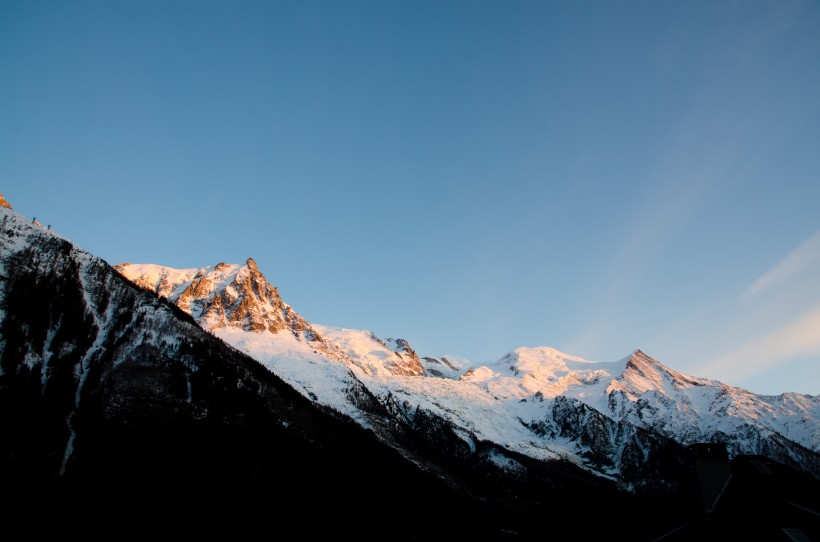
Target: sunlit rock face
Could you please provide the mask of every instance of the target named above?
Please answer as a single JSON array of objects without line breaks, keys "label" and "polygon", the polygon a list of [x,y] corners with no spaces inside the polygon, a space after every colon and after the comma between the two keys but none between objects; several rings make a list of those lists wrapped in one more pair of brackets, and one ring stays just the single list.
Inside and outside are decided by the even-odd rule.
[{"label": "sunlit rock face", "polygon": [[272,286],[259,270],[255,261],[250,258],[243,265],[220,263],[214,266],[192,269],[177,269],[149,264],[144,265],[125,263],[114,266],[121,274],[139,286],[171,301],[193,317],[206,329],[211,330],[228,327],[259,333],[266,332],[272,333],[287,332],[300,339],[314,343],[314,347],[327,353],[335,352],[335,348],[327,341],[289,305],[283,301],[276,287]]}]

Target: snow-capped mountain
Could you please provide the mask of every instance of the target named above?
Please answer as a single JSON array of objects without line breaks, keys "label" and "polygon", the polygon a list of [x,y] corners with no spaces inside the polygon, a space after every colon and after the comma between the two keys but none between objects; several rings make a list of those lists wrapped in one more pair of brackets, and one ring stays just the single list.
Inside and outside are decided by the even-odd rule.
[{"label": "snow-capped mountain", "polygon": [[788,392],[777,397],[759,395],[712,380],[691,377],[668,368],[639,350],[620,361],[612,363],[594,362],[568,355],[547,347],[516,349],[493,364],[468,371],[461,379],[474,382],[482,382],[496,396],[519,400],[533,397],[551,399],[560,396],[576,399],[617,421],[626,421],[640,427],[660,432],[684,444],[729,439],[736,453],[759,453],[740,433],[753,427],[765,432],[777,433],[816,452],[820,450],[820,402],[818,398]]},{"label": "snow-capped mountain", "polygon": [[293,334],[295,338],[310,342],[317,342],[315,346],[329,353],[334,348],[319,337],[307,322],[282,300],[276,288],[272,286],[259,271],[255,261],[249,258],[244,265],[220,263],[212,267],[193,269],[174,269],[153,265],[138,265],[122,264],[114,267],[137,285],[171,301],[193,317],[209,330],[221,329],[228,326],[255,332],[267,330],[274,334],[284,330]]},{"label": "snow-capped mountain", "polygon": [[[630,472],[633,478],[652,478],[642,468],[660,472],[664,469],[648,461],[652,450],[669,448],[665,438],[682,446],[700,442],[726,442],[732,454],[762,454],[820,475],[820,398],[787,393],[776,397],[761,396],[714,381],[695,378],[673,371],[638,350],[616,363],[590,361],[546,347],[516,349],[495,362],[481,366],[459,357],[420,357],[403,339],[380,339],[371,332],[308,323],[283,301],[250,259],[245,265],[219,264],[213,267],[179,270],[152,265],[117,265],[118,270],[137,284],[169,299],[222,339],[255,358],[310,397],[368,424],[375,422],[349,401],[350,392],[334,393],[337,389],[363,388],[404,425],[417,427],[416,417],[431,417],[448,422],[472,450],[478,442],[491,442],[504,449],[540,460],[565,459],[604,475],[619,478]],[[508,457],[498,461],[512,468]],[[333,374],[318,369],[333,366]],[[309,363],[316,369],[304,374]]]},{"label": "snow-capped mountain", "polygon": [[[713,380],[691,377],[668,368],[638,350],[629,359],[623,372],[614,379],[606,389],[606,410],[616,419],[628,421],[641,427],[650,427],[685,444],[700,442],[727,442],[734,454],[758,454],[771,456],[790,464],[784,454],[795,454],[791,457],[797,464],[807,460],[802,452],[782,443],[786,441],[795,442],[816,453],[820,451],[820,397],[789,393],[774,396],[760,395]],[[769,446],[780,450],[769,450]]]},{"label": "snow-capped mountain", "polygon": [[278,292],[259,271],[254,260],[249,258],[243,265],[222,263],[202,268],[176,269],[150,264],[141,265],[123,264],[114,267],[117,271],[140,287],[167,299],[189,314],[205,329],[263,364],[311,399],[354,418],[364,425],[369,425],[366,407],[362,409],[367,390],[349,368],[349,361],[342,351],[320,334],[287,304],[283,302]]},{"label": "snow-capped mountain", "polygon": [[[17,214],[0,198],[0,440],[0,479],[4,480],[3,509],[33,520],[60,512],[68,522],[94,509],[100,516],[132,521],[131,511],[155,502],[161,511],[209,511],[234,525],[251,510],[289,526],[308,509],[323,520],[297,529],[380,536],[395,523],[396,511],[445,510],[402,527],[409,538],[468,535],[503,539],[513,532],[532,539],[543,539],[543,523],[592,514],[599,520],[583,529],[589,539],[608,534],[612,522],[640,515],[643,519],[629,528],[640,539],[665,533],[691,492],[691,452],[684,445],[701,441],[727,442],[734,453],[760,453],[817,475],[818,398],[795,394],[767,397],[675,372],[638,351],[615,363],[597,363],[546,348],[518,348],[495,362],[481,365],[455,356],[419,357],[405,340],[379,338],[369,332],[309,324],[285,303],[253,262],[182,270],[128,264],[114,268],[53,232]],[[87,491],[98,497],[92,502],[74,497]],[[259,487],[270,489],[260,501]]]},{"label": "snow-capped mountain", "polygon": [[[514,454],[524,454],[537,460],[566,460],[599,474],[614,477],[627,472],[636,473],[649,485],[657,483],[664,472],[676,471],[677,466],[653,467],[653,473],[641,471],[650,465],[641,456],[620,454],[615,448],[627,446],[621,442],[611,446],[604,452],[579,440],[584,431],[582,418],[566,418],[565,425],[580,425],[567,430],[572,436],[563,438],[529,426],[518,410],[517,400],[502,400],[465,375],[465,380],[451,380],[423,375],[448,373],[455,376],[466,360],[450,361],[446,358],[427,358],[423,362],[404,339],[380,339],[371,332],[309,324],[278,296],[278,292],[259,271],[252,259],[242,265],[219,265],[193,269],[175,269],[154,265],[119,264],[114,268],[141,287],[168,299],[196,319],[202,327],[257,360],[309,398],[350,416],[388,442],[394,440],[388,429],[397,422],[423,435],[430,431],[430,425],[448,425],[471,453],[475,453],[480,442],[488,442]],[[651,449],[666,449],[671,445],[662,438],[652,437],[641,441],[644,456]],[[491,457],[497,465],[514,470],[521,467],[501,451]],[[374,414],[374,400],[386,415]],[[429,373],[434,366],[439,373]]]},{"label": "snow-capped mountain", "polygon": [[[243,538],[257,536],[262,525],[271,535],[320,537],[356,535],[357,539],[382,539],[385,529],[395,529],[395,510],[413,510],[419,503],[475,520],[468,525],[415,522],[403,526],[395,538],[430,539],[442,535],[501,533],[502,523],[478,512],[488,509],[470,494],[483,490],[468,480],[492,471],[492,465],[480,461],[460,463],[458,475],[437,464],[438,457],[412,452],[422,448],[410,433],[395,427],[392,447],[343,416],[306,398],[254,360],[207,332],[176,306],[126,280],[107,263],[14,212],[6,205],[0,205],[0,472],[3,527],[11,533],[36,525],[55,534],[108,537],[126,524],[131,535],[155,536],[159,531],[212,536],[217,531]],[[504,498],[507,482],[497,470],[499,490],[492,490],[496,504]],[[277,332],[296,339],[292,326]],[[321,521],[304,521],[306,511]],[[366,522],[354,521],[367,509]],[[437,441],[438,449],[445,448],[446,439]],[[593,491],[609,491],[602,484]]]},{"label": "snow-capped mountain", "polygon": [[[471,369],[461,376],[456,386],[466,390],[473,386],[492,396],[498,406],[509,410],[516,419],[539,432],[562,434],[560,430],[548,429],[556,424],[556,404],[582,404],[614,422],[629,425],[663,435],[685,445],[701,442],[725,442],[732,454],[761,454],[795,466],[801,466],[820,476],[820,398],[791,393],[774,396],[762,396],[712,380],[691,377],[668,368],[638,350],[620,361],[609,363],[594,362],[562,353],[552,348],[518,348],[492,364]],[[467,405],[460,407],[449,402],[444,410],[461,412],[467,416],[476,411]],[[589,452],[575,442],[576,451],[583,456]],[[460,395],[476,394],[474,389]]]}]

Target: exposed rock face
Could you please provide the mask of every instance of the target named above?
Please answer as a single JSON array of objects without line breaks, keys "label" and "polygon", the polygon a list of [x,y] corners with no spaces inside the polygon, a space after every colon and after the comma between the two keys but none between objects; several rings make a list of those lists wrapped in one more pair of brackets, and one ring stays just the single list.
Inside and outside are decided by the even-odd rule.
[{"label": "exposed rock face", "polygon": [[604,472],[610,470],[637,485],[654,484],[656,489],[660,485],[685,478],[689,464],[687,453],[679,443],[648,430],[640,429],[628,423],[616,422],[578,400],[560,396],[555,398],[548,416],[541,422],[533,424],[533,432],[553,438],[559,437],[567,439],[575,444],[577,454]]},{"label": "exposed rock face", "polygon": [[223,262],[211,267],[197,269],[179,270],[157,266],[118,264],[115,269],[139,286],[169,300],[191,315],[205,328],[211,330],[228,327],[260,333],[265,332],[273,333],[288,332],[298,339],[314,343],[315,349],[335,356],[339,355],[336,348],[322,336],[281,298],[277,288],[271,285],[261,272],[253,259],[249,258],[244,265],[230,265]]},{"label": "exposed rock face", "polygon": [[[270,285],[260,273],[253,259],[248,259],[244,267],[233,273],[231,267],[224,263],[217,264],[211,272],[193,280],[176,300],[177,305],[188,313],[201,315],[210,329],[231,326],[246,330],[259,332],[267,330],[273,333],[288,329],[297,334],[304,330],[306,324],[283,303],[276,288]],[[234,278],[227,287],[219,288],[217,284],[232,274]]]},{"label": "exposed rock face", "polygon": [[[404,339],[381,339],[370,333],[365,342],[383,350],[373,357],[325,336],[282,300],[277,288],[270,284],[253,259],[249,258],[244,265],[231,265],[223,262],[211,267],[180,270],[152,265],[118,264],[115,269],[139,286],[169,300],[191,315],[206,329],[234,328],[257,333],[273,333],[288,332],[298,339],[310,343],[314,350],[363,369],[368,374],[388,374],[408,376],[419,376],[423,374],[423,368],[417,354]],[[334,328],[327,328],[331,334]]]},{"label": "exposed rock face", "polygon": [[0,207],[4,207],[12,210],[12,206],[10,204],[0,192]]},{"label": "exposed rock face", "polygon": [[424,371],[418,356],[405,339],[398,338],[398,339],[387,338],[383,342],[386,346],[396,354],[396,359],[388,362],[392,373],[410,376],[421,376]]},{"label": "exposed rock face", "polygon": [[441,378],[457,379],[465,372],[464,368],[446,357],[422,357],[421,361],[425,376],[429,376]]}]

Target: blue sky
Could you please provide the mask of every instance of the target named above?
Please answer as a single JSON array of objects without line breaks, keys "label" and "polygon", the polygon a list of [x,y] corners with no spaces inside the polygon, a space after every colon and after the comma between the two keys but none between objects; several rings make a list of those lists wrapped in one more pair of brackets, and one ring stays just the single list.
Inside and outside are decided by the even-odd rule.
[{"label": "blue sky", "polygon": [[285,299],[311,321],[404,337],[423,354],[457,354],[479,360],[494,360],[518,346],[549,345],[590,359],[613,362],[638,347],[674,369],[767,393],[820,393],[820,36],[820,4],[811,1],[595,2],[400,2],[0,1],[0,189],[19,212],[40,220],[113,264],[125,261],[192,267],[254,258]]}]

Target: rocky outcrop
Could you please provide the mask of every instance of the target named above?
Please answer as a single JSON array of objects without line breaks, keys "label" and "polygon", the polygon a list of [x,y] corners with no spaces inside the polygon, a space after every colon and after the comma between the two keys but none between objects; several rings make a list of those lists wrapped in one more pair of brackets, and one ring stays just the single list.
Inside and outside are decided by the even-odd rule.
[{"label": "rocky outcrop", "polygon": [[464,372],[464,368],[455,363],[446,357],[431,357],[427,356],[420,359],[423,368],[424,376],[430,376],[440,378],[458,379]]},{"label": "rocky outcrop", "polygon": [[638,428],[630,424],[615,421],[576,399],[560,396],[555,398],[548,417],[532,426],[533,432],[553,438],[567,439],[572,442],[576,453],[600,472],[611,472],[630,485],[651,491],[667,491],[674,488],[682,488],[689,480],[691,473],[689,469],[691,464],[687,449],[674,440],[651,431]]},{"label": "rocky outcrop", "polygon": [[283,301],[277,288],[269,283],[252,258],[248,258],[244,265],[232,265],[221,262],[214,266],[200,269],[192,276],[166,267],[162,272],[140,273],[140,267],[129,264],[116,264],[115,269],[140,287],[167,298],[181,309],[195,318],[205,329],[212,330],[228,327],[259,333],[266,332],[273,333],[288,332],[298,339],[313,343],[315,349],[338,358],[341,354],[291,307]]},{"label": "rocky outcrop", "polygon": [[[395,353],[395,358],[388,360],[385,364],[392,374],[410,376],[421,376],[424,372],[422,365],[417,354],[405,339],[397,338],[399,339],[386,338],[382,343]],[[375,340],[380,340],[374,335]]]}]

